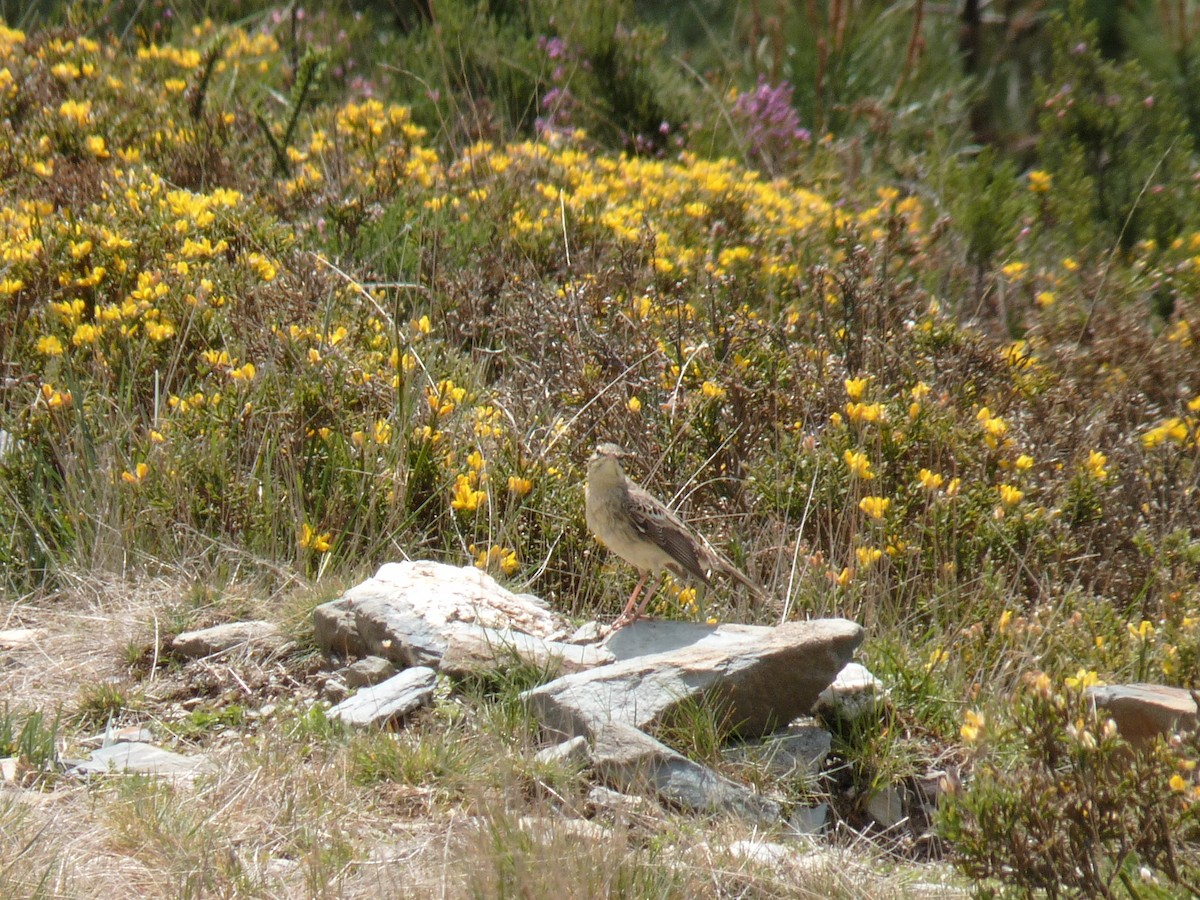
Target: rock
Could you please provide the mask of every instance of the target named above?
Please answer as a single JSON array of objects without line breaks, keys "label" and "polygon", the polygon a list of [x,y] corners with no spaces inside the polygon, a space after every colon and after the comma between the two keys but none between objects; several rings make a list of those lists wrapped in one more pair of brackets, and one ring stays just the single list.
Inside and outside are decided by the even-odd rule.
[{"label": "rock", "polygon": [[189,659],[195,659],[233,651],[247,650],[257,655],[264,655],[281,650],[287,643],[278,626],[273,623],[264,621],[243,621],[223,624],[200,630],[182,633],[173,640],[171,647],[177,656]]},{"label": "rock", "polygon": [[622,791],[650,789],[662,800],[675,807],[692,813],[732,815],[758,825],[768,826],[777,822],[781,814],[778,804],[690,760],[641,731],[624,723],[612,722],[598,727],[592,750],[593,766],[605,781]]},{"label": "rock", "polygon": [[537,762],[545,764],[582,765],[587,761],[589,753],[588,740],[580,735],[567,741],[544,748],[537,753],[535,757]]},{"label": "rock", "polygon": [[821,694],[815,709],[824,714],[830,714],[843,721],[852,721],[867,713],[875,713],[877,704],[887,699],[887,693],[882,683],[865,667],[858,663],[851,662],[846,664],[833,681]]},{"label": "rock", "polygon": [[132,742],[149,743],[153,741],[153,734],[147,727],[134,725],[116,729],[108,729],[104,732],[81,739],[79,743],[89,746],[110,746],[115,743],[122,742]]},{"label": "rock", "polygon": [[0,783],[7,783],[11,784],[16,782],[18,767],[18,758],[14,757],[0,758]]},{"label": "rock", "polygon": [[[821,691],[833,680],[862,638],[862,627],[846,620],[824,620],[762,629],[732,629],[659,627],[667,623],[635,623],[626,629],[634,636],[617,642],[619,653],[667,645],[676,649],[645,655],[636,654],[612,665],[568,675],[522,694],[543,726],[567,736],[588,736],[592,741],[592,763],[604,779],[621,790],[651,789],[662,801],[691,811],[726,813],[763,825],[779,821],[779,805],[678,754],[646,733],[689,703],[715,703],[742,736],[757,737],[809,710]],[[807,733],[795,742],[817,738]]]},{"label": "rock", "polygon": [[45,633],[44,629],[32,628],[19,628],[15,629],[0,630],[0,648],[11,649],[33,646]]},{"label": "rock", "polygon": [[864,811],[881,829],[886,830],[896,827],[905,819],[902,791],[896,785],[888,785],[869,795],[864,806]]},{"label": "rock", "polygon": [[445,649],[439,665],[440,670],[455,678],[490,671],[505,663],[518,662],[548,672],[579,672],[612,662],[614,657],[596,645],[582,645],[543,639],[509,629],[499,631],[474,625],[461,625],[447,633]]},{"label": "rock", "polygon": [[142,774],[189,779],[212,771],[214,767],[206,757],[199,755],[182,755],[144,742],[119,742],[93,751],[87,761],[67,761],[68,774],[78,775],[101,774],[112,772]]},{"label": "rock", "polygon": [[633,795],[620,792],[602,785],[595,785],[589,790],[587,802],[590,811],[593,815],[622,820],[634,820],[642,822],[658,822],[663,816],[661,809],[651,801],[642,796]]},{"label": "rock", "polygon": [[609,722],[622,722],[640,729],[651,728],[685,704],[716,696],[723,713],[743,737],[760,736],[810,710],[822,690],[832,681],[863,637],[861,626],[847,620],[834,619],[783,624],[764,633],[645,656],[637,656],[610,665],[565,676],[523,694],[543,725],[567,736],[588,735]]},{"label": "rock", "polygon": [[0,458],[2,458],[10,453],[14,452],[19,443],[16,439],[10,432],[0,428]]},{"label": "rock", "polygon": [[594,621],[588,621],[582,625],[566,639],[566,643],[571,644],[587,644],[598,643],[604,636],[604,630],[598,622]]},{"label": "rock", "polygon": [[515,658],[539,667],[559,666],[570,672],[611,661],[611,656],[596,647],[572,646],[562,641],[570,632],[570,624],[535,597],[508,592],[489,575],[473,567],[458,567],[427,561],[384,564],[374,577],[354,587],[339,599],[320,606],[314,611],[314,634],[317,644],[330,656],[378,655],[401,667],[430,666],[455,675],[492,669]]},{"label": "rock", "polygon": [[777,779],[792,778],[815,779],[819,774],[825,759],[831,748],[832,738],[829,732],[809,720],[793,722],[785,729],[758,740],[724,748],[721,755],[730,762],[742,762],[762,767],[768,774]]},{"label": "rock", "polygon": [[395,666],[391,662],[384,658],[376,656],[368,656],[340,669],[337,674],[348,688],[355,689],[377,684],[393,676],[396,672]]},{"label": "rock", "polygon": [[356,726],[372,725],[381,726],[405,716],[431,701],[436,683],[436,672],[431,668],[419,666],[407,669],[379,684],[361,689],[354,695],[331,708],[327,714],[329,719]]},{"label": "rock", "polygon": [[795,835],[810,837],[818,836],[824,831],[829,814],[830,807],[828,803],[822,802],[811,806],[799,806],[795,807],[787,823]]},{"label": "rock", "polygon": [[609,634],[602,645],[619,661],[686,648],[707,648],[725,646],[753,637],[764,638],[774,631],[774,627],[737,624],[710,624],[668,620],[639,619],[629,625]]},{"label": "rock", "polygon": [[1196,697],[1188,690],[1152,684],[1133,684],[1094,686],[1087,689],[1087,695],[1095,705],[1107,711],[1114,721],[1121,736],[1134,747],[1141,747],[1151,742],[1157,735],[1198,727],[1198,709]]}]

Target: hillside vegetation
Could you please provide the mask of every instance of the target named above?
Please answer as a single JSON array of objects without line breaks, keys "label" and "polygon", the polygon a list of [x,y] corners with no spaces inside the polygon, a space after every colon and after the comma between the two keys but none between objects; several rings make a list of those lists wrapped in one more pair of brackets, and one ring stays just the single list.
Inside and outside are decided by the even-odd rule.
[{"label": "hillside vegetation", "polygon": [[[936,769],[958,773],[934,842],[894,852],[947,858],[979,887],[1180,897],[1200,884],[1197,739],[1162,741],[1135,758],[1081,697],[1088,684],[1141,681],[1200,688],[1200,208],[1187,83],[1145,65],[1075,8],[1036,28],[1038,73],[1019,72],[1024,118],[987,104],[996,86],[967,71],[938,76],[956,52],[922,3],[852,10],[823,57],[770,16],[760,27],[759,57],[681,51],[628,3],[431,4],[434,12],[231,10],[209,19],[114,6],[0,27],[0,570],[8,627],[96,614],[115,628],[78,682],[9,681],[0,711],[0,755],[39,761],[106,722],[162,714],[154,684],[166,635],[252,612],[284,622],[304,646],[311,607],[393,558],[429,558],[478,566],[578,619],[614,617],[637,575],[587,535],[581,493],[587,455],[599,439],[637,451],[636,477],[682,511],[779,600],[766,609],[724,592],[667,585],[653,614],[765,623],[836,614],[867,627],[862,659],[891,690],[890,712],[864,730],[835,736],[858,795]],[[267,875],[220,860],[254,830],[302,866],[306,894],[369,893],[378,883],[346,875],[386,829],[372,814],[413,818],[484,809],[496,827],[466,858],[487,860],[465,893],[546,896],[555,882],[520,882],[532,852],[511,825],[526,807],[568,797],[579,774],[534,772],[535,735],[514,701],[519,680],[447,700],[413,736],[348,735],[283,700],[252,722],[217,699],[176,740],[210,748],[231,724],[251,742],[215,790],[182,807],[154,783],[95,789],[109,853],[138,860],[147,893],[282,896]],[[78,848],[0,793],[0,895],[90,895]],[[706,896],[705,876],[664,866],[652,840],[630,855],[605,844],[562,878],[597,895]],[[258,776],[293,794],[263,824],[239,805]],[[795,889],[748,875],[728,895],[775,896]],[[1017,72],[1023,59],[986,44],[996,71]],[[287,677],[304,684],[318,661],[299,651]],[[800,46],[785,68],[774,43]],[[830,892],[862,891],[825,873]]]}]

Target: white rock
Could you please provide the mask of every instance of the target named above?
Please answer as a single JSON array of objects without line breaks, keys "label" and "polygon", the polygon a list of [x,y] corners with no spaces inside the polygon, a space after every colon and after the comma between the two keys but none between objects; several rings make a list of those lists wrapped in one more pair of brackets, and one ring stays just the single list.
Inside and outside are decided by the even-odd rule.
[{"label": "white rock", "polygon": [[588,759],[589,747],[587,739],[581,736],[577,736],[567,741],[544,748],[537,753],[535,758],[538,762],[547,764],[581,765]]},{"label": "white rock", "polygon": [[356,726],[371,725],[383,725],[405,716],[431,701],[436,684],[436,671],[427,667],[414,667],[405,670],[381,683],[361,689],[357,693],[330,709],[327,714],[328,718]]},{"label": "white rock", "polygon": [[33,628],[18,628],[16,629],[0,630],[0,647],[7,649],[15,649],[34,645],[45,633],[45,629]]}]

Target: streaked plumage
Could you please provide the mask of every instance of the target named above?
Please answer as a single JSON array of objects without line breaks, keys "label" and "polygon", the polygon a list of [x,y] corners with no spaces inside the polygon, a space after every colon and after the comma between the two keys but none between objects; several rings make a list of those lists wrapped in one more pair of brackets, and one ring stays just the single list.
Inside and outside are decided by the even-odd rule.
[{"label": "streaked plumage", "polygon": [[589,528],[608,548],[644,574],[617,623],[634,620],[640,615],[652,594],[634,611],[634,604],[649,575],[665,571],[709,585],[712,571],[720,571],[746,586],[757,597],[765,597],[765,592],[690,528],[664,504],[626,476],[620,461],[632,455],[615,444],[602,442],[589,459],[585,497],[586,517]]}]

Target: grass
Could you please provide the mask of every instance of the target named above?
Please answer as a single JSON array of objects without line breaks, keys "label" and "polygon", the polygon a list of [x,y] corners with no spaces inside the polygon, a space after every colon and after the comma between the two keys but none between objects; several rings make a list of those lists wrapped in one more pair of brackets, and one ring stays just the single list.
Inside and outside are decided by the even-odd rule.
[{"label": "grass", "polygon": [[[163,24],[118,35],[98,21],[0,32],[0,117],[11,124],[0,150],[0,427],[14,439],[0,461],[0,572],[7,622],[47,629],[54,652],[17,650],[0,678],[14,704],[0,737],[44,763],[111,719],[149,722],[166,743],[219,755],[222,772],[180,804],[177,785],[46,785],[47,806],[6,802],[1,877],[10,894],[86,894],[130,876],[146,893],[369,894],[391,883],[371,851],[391,839],[416,892],[549,893],[565,836],[528,834],[525,817],[579,819],[588,774],[535,761],[540,735],[516,695],[551,674],[514,668],[491,680],[447,686],[435,710],[399,733],[350,734],[304,708],[318,690],[310,611],[389,560],[410,557],[475,565],[581,619],[615,614],[636,576],[586,535],[579,486],[591,444],[615,439],[638,453],[637,478],[667,498],[777,598],[761,608],[718,585],[700,607],[664,589],[658,613],[763,623],[841,614],[867,627],[862,658],[890,688],[885,715],[834,730],[848,780],[843,828],[872,789],[954,767],[1011,799],[1030,786],[1007,778],[1105,724],[1062,720],[1040,741],[1022,730],[1027,712],[1085,682],[1147,680],[1193,688],[1200,659],[1200,381],[1192,143],[1175,102],[1146,103],[1149,75],[1101,56],[1087,26],[1057,25],[1030,144],[1040,169],[971,148],[935,115],[918,141],[912,116],[938,105],[921,26],[895,8],[871,30],[849,21],[822,90],[871,91],[850,63],[869,47],[893,47],[890,69],[907,74],[867,129],[862,106],[797,89],[688,90],[650,30],[599,27],[627,11],[552,19],[542,3],[508,19],[448,3],[441,34],[461,35],[464,67],[417,22],[407,37],[336,13]],[[748,871],[716,851],[693,869],[685,821],[665,839],[595,839],[562,872],[596,891],[697,895],[706,878],[762,895],[806,890],[801,873]],[[1194,863],[1196,790],[1183,745],[1166,747],[1135,792],[1178,825],[1166,856],[1138,850],[1166,882]],[[277,621],[296,645],[280,659],[183,663],[168,652],[174,634],[243,617]],[[980,885],[1010,877],[992,842],[1003,829],[968,779],[955,854]],[[672,744],[714,760],[727,723],[701,708],[672,724]],[[1111,145],[1086,154],[1087,124],[1138,122],[1154,155]],[[429,47],[421,72],[377,64],[394,42]],[[840,130],[796,143],[796,109],[813,108]],[[636,104],[611,93],[618,83],[645,95]],[[65,837],[82,820],[102,837]],[[1122,171],[1087,169],[1094,156]]]}]

